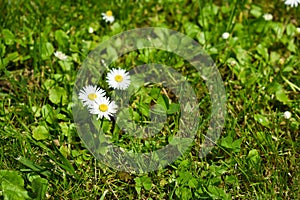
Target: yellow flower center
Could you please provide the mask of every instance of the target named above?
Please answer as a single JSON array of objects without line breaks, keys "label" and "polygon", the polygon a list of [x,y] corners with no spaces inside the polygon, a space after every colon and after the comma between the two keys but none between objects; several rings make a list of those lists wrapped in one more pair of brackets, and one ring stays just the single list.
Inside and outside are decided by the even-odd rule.
[{"label": "yellow flower center", "polygon": [[99,106],[99,110],[102,112],[106,112],[108,109],[108,108],[107,104],[100,104]]},{"label": "yellow flower center", "polygon": [[123,80],[123,77],[120,75],[116,75],[115,77],[115,81],[120,82],[124,81]]},{"label": "yellow flower center", "polygon": [[109,17],[113,16],[112,15],[112,10],[111,12],[110,10],[106,12],[106,15]]},{"label": "yellow flower center", "polygon": [[88,98],[93,101],[94,100],[98,97],[97,96],[95,93],[90,93],[89,95],[88,93]]}]

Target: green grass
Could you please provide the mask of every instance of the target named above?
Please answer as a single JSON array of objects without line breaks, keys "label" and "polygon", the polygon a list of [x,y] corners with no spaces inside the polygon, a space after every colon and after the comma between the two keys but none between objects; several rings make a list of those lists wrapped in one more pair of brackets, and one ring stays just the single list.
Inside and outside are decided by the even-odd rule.
[{"label": "green grass", "polygon": [[[300,122],[300,103],[299,99],[300,83],[299,67],[300,63],[300,34],[295,29],[300,26],[299,18],[300,8],[291,8],[284,5],[283,1],[187,1],[130,1],[131,3],[123,1],[36,1],[14,0],[1,2],[0,37],[0,199],[148,199],[298,199],[300,192],[300,156],[299,126]],[[221,136],[213,150],[204,158],[199,158],[199,151],[208,125],[210,102],[208,91],[203,80],[192,66],[176,55],[160,50],[140,50],[126,54],[114,61],[110,67],[119,67],[129,70],[141,64],[158,63],[170,66],[185,77],[195,90],[199,102],[200,126],[191,148],[173,163],[156,171],[141,174],[122,172],[106,166],[92,155],[80,138],[73,120],[72,107],[72,94],[77,74],[88,54],[102,42],[114,35],[130,29],[143,27],[163,27],[178,31],[194,39],[202,45],[215,62],[223,79],[227,97],[227,112],[226,121]],[[178,128],[179,122],[178,111],[167,115],[167,122],[160,133],[154,137],[146,139],[138,139],[128,136],[108,121],[102,122],[107,135],[111,135],[116,144],[130,150],[144,152],[161,148]],[[171,91],[165,89],[159,84],[151,84],[140,89],[130,100],[131,113],[135,121],[146,124],[149,120],[149,103],[161,103],[166,99],[176,107],[178,100]],[[107,24],[102,19],[101,13],[111,9],[116,19],[113,24]],[[58,50],[68,55],[68,61],[61,61],[52,54]],[[265,21],[263,17],[264,13],[272,13],[273,21]],[[289,110],[292,114],[291,119],[285,119],[282,114]],[[230,37],[226,40],[222,39],[223,32],[230,32]],[[99,82],[100,86],[109,89],[105,82]],[[89,27],[94,29],[93,33],[88,32]],[[113,91],[109,90],[109,94],[114,95]],[[10,192],[12,185],[16,188]]]}]

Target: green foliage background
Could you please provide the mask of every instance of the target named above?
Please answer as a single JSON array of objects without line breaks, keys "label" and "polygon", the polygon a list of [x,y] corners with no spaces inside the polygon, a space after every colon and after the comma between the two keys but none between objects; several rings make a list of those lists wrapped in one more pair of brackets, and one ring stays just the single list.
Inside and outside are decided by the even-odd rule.
[{"label": "green foliage background", "polygon": [[[0,198],[7,199],[210,199],[299,199],[300,188],[299,160],[300,144],[299,138],[300,106],[299,96],[300,86],[299,68],[300,62],[300,34],[297,29],[300,25],[299,17],[300,13],[299,7],[295,8],[287,7],[282,0],[272,1],[228,1],[224,0],[212,1],[177,0],[155,1],[110,1],[82,0],[50,1],[2,0],[0,4],[0,75]],[[165,27],[186,34],[199,42],[214,60],[222,76],[226,90],[228,115],[221,137],[213,151],[206,158],[200,159],[197,154],[201,146],[201,135],[205,133],[205,124],[199,128],[199,132],[191,149],[175,162],[163,169],[146,174],[130,174],[114,170],[98,162],[86,149],[79,138],[72,120],[72,92],[77,72],[88,53],[103,41],[120,32],[139,27]],[[170,63],[179,72],[187,76],[187,80],[196,88],[201,88],[197,93],[200,103],[199,107],[204,116],[208,115],[209,100],[203,80],[186,63],[179,63],[176,57],[163,52],[146,56],[142,51],[128,55],[127,59],[135,65],[149,61],[159,61],[166,64]],[[101,13],[111,9],[116,19],[112,24],[104,23]],[[54,57],[54,51],[62,51],[69,57],[65,62]],[[266,13],[271,13],[274,19],[268,22],[262,17]],[[284,119],[283,114],[286,110],[292,113],[291,119]],[[113,64],[116,66],[127,67],[122,59]],[[222,37],[223,32],[229,32],[230,36],[226,41]],[[95,32],[88,33],[91,26]],[[139,95],[147,95],[147,90]],[[8,190],[14,186],[16,190]]]}]

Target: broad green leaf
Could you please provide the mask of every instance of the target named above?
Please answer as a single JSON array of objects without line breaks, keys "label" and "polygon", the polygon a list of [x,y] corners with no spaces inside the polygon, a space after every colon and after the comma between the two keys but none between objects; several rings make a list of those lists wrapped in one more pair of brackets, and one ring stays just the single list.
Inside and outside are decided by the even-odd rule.
[{"label": "broad green leaf", "polygon": [[139,195],[140,195],[142,184],[141,178],[137,177],[135,179],[134,177],[135,183],[135,188],[138,194]]},{"label": "broad green leaf", "polygon": [[4,200],[22,200],[29,199],[28,193],[24,188],[24,181],[22,177],[15,171],[1,170],[0,173],[0,189],[1,189]]},{"label": "broad green leaf", "polygon": [[281,39],[283,35],[284,31],[283,23],[277,22],[273,22],[272,24],[272,28],[276,34],[278,39]]},{"label": "broad green leaf", "polygon": [[66,115],[61,113],[59,113],[56,115],[57,119],[60,119],[66,121],[68,119]]},{"label": "broad green leaf", "polygon": [[207,189],[208,189],[210,196],[214,199],[223,199],[227,196],[226,195],[225,191],[221,188],[217,187],[213,185],[209,185]]},{"label": "broad green leaf", "polygon": [[267,62],[269,59],[268,49],[261,44],[259,44],[256,48],[257,51]]},{"label": "broad green leaf", "polygon": [[73,63],[72,62],[64,61],[59,60],[58,62],[61,67],[63,71],[71,71],[71,70],[73,67]]},{"label": "broad green leaf", "polygon": [[48,183],[47,179],[41,178],[42,177],[37,177],[32,180],[31,185],[35,200],[36,199],[44,199],[46,196],[47,189],[48,185]]},{"label": "broad green leaf", "polygon": [[181,171],[180,173],[179,171],[179,176],[176,181],[181,185],[188,185],[188,183],[192,178],[193,180],[193,176],[191,172],[187,171]]},{"label": "broad green leaf", "polygon": [[196,25],[196,24],[188,22],[189,23],[185,23],[184,26],[185,31],[188,36],[193,38],[194,37],[201,31],[199,27],[199,26]]},{"label": "broad green leaf", "polygon": [[143,186],[146,190],[150,190],[152,187],[152,182],[150,177],[144,176],[145,177],[141,177],[141,181]]},{"label": "broad green leaf", "polygon": [[231,145],[233,141],[232,137],[230,135],[226,136],[228,137],[222,138],[221,142],[221,146],[225,147],[226,148],[231,149],[232,146]]},{"label": "broad green leaf", "polygon": [[70,51],[73,52],[79,52],[78,44],[70,44]]},{"label": "broad green leaf", "polygon": [[225,180],[225,182],[231,184],[235,185],[238,184],[238,180],[236,176],[232,175],[226,175]]},{"label": "broad green leaf", "polygon": [[288,104],[289,100],[288,96],[286,95],[283,89],[276,91],[275,95],[276,93],[276,99],[281,102],[285,104]]},{"label": "broad green leaf", "polygon": [[217,48],[212,46],[212,48],[211,46],[208,50],[207,48],[207,53],[211,55],[212,54],[218,54],[218,49]]},{"label": "broad green leaf", "polygon": [[51,43],[47,42],[46,43],[42,43],[41,48],[41,58],[44,60],[50,59],[50,58],[54,51],[54,49]]},{"label": "broad green leaf", "polygon": [[193,196],[192,193],[191,189],[190,189],[186,187],[180,187],[179,189],[180,195],[180,199],[183,200],[188,200],[192,199]]},{"label": "broad green leaf", "polygon": [[92,45],[92,41],[89,41],[85,40],[83,41],[82,42],[82,46],[81,53],[84,54],[88,54],[88,53],[90,50]]},{"label": "broad green leaf", "polygon": [[101,128],[104,133],[108,133],[109,131],[110,129],[111,131],[112,124],[111,123],[107,121],[103,121],[102,123],[102,127]]},{"label": "broad green leaf", "polygon": [[196,36],[197,39],[200,44],[203,45],[205,44],[205,36],[204,32],[198,32]]},{"label": "broad green leaf", "polygon": [[144,103],[148,103],[148,104],[154,99],[146,93],[148,93],[148,91],[143,91],[141,94],[140,92],[141,96],[141,101]]},{"label": "broad green leaf", "polygon": [[45,120],[49,123],[52,124],[54,121],[55,117],[53,108],[48,104],[47,104],[43,106],[42,109],[42,115]]},{"label": "broad green leaf", "polygon": [[251,63],[251,58],[246,50],[241,47],[236,47],[236,56],[238,60],[241,65],[246,65],[247,63]]},{"label": "broad green leaf", "polygon": [[112,24],[111,27],[111,28],[114,33],[121,32],[122,30],[122,26],[117,22],[116,22]]},{"label": "broad green leaf", "polygon": [[167,109],[167,114],[173,114],[177,112],[180,112],[180,104],[176,103],[171,103],[168,110]]},{"label": "broad green leaf", "polygon": [[255,114],[254,117],[255,121],[259,123],[264,126],[268,127],[269,125],[269,121],[267,117],[263,115],[259,114]]},{"label": "broad green leaf", "polygon": [[286,66],[285,68],[284,66],[283,72],[290,72],[294,70],[293,66]]},{"label": "broad green leaf", "polygon": [[60,125],[62,135],[67,136],[65,137],[70,137],[70,132],[68,124],[65,122],[61,122],[60,124],[59,122],[59,127]]},{"label": "broad green leaf", "polygon": [[156,87],[153,87],[150,92],[150,96],[154,99],[157,99],[159,96],[161,89]]},{"label": "broad green leaf", "polygon": [[212,164],[209,168],[209,170],[212,175],[217,177],[221,175],[226,173],[228,169],[229,168],[227,168],[222,165],[218,165]]},{"label": "broad green leaf", "polygon": [[188,182],[188,186],[191,188],[197,188],[198,186],[198,182],[196,178],[191,178]]},{"label": "broad green leaf", "polygon": [[41,115],[41,108],[36,106],[32,106],[32,108],[31,106],[32,112],[34,116],[35,117],[40,117]]},{"label": "broad green leaf", "polygon": [[67,146],[63,145],[59,148],[59,150],[63,156],[67,158],[69,154],[69,150]]},{"label": "broad green leaf", "polygon": [[250,12],[254,17],[258,18],[262,15],[262,11],[261,7],[255,5],[251,5],[251,9]]},{"label": "broad green leaf", "polygon": [[81,64],[81,59],[78,53],[73,53],[71,56],[73,61],[77,63]]},{"label": "broad green leaf", "polygon": [[294,35],[296,31],[296,27],[291,23],[289,23],[286,27],[286,32],[288,36],[293,36]]},{"label": "broad green leaf", "polygon": [[281,56],[280,55],[280,54],[274,51],[273,50],[270,54],[270,61],[272,65],[273,65],[277,64]]},{"label": "broad green leaf", "polygon": [[49,92],[49,99],[52,103],[57,104],[63,103],[62,104],[62,105],[66,105],[68,102],[68,96],[67,92],[64,88],[56,86],[56,87],[50,89]]},{"label": "broad green leaf", "polygon": [[292,52],[296,53],[298,48],[294,41],[295,40],[291,40],[288,42],[288,46],[287,49]]},{"label": "broad green leaf", "polygon": [[138,105],[137,103],[137,107],[139,111],[137,111],[143,113],[141,114],[147,117],[149,117],[149,109],[150,111],[149,105],[148,105],[144,103],[139,103]]},{"label": "broad green leaf", "polygon": [[251,164],[253,166],[254,166],[258,165],[261,159],[261,158],[258,151],[255,149],[251,149],[253,150],[250,150],[247,156],[247,159],[250,165]]},{"label": "broad green leaf", "polygon": [[44,86],[46,90],[50,90],[50,88],[54,86],[56,84],[55,80],[51,79],[47,79],[43,82],[43,86]]},{"label": "broad green leaf", "polygon": [[228,136],[222,139],[221,142],[221,146],[222,146],[229,149],[233,149],[235,151],[239,151],[242,140],[241,138],[237,140],[233,141],[233,139],[229,134]]},{"label": "broad green leaf", "polygon": [[18,52],[15,52],[7,54],[7,56],[3,59],[1,60],[0,58],[0,69],[3,68],[5,68],[9,63],[11,61],[15,62],[19,60],[20,57],[19,56]]},{"label": "broad green leaf", "polygon": [[279,90],[282,90],[282,87],[278,82],[274,81],[271,83],[270,83],[267,89],[268,94],[270,95],[274,95],[275,92]]},{"label": "broad green leaf", "polygon": [[67,46],[69,42],[69,40],[68,42],[69,38],[67,34],[62,30],[58,30],[56,31],[55,32],[55,38],[59,45],[60,46],[64,47],[63,48],[67,47]]},{"label": "broad green leaf", "polygon": [[157,104],[161,105],[167,112],[169,104],[168,98],[164,95],[160,95],[158,99],[157,100]]},{"label": "broad green leaf", "polygon": [[140,194],[141,188],[144,187],[146,191],[147,190],[150,190],[152,187],[152,183],[151,178],[147,176],[142,176],[144,177],[138,177],[134,179],[135,181],[135,189],[136,189],[138,194]]},{"label": "broad green leaf", "polygon": [[37,140],[44,140],[48,138],[49,138],[50,135],[48,129],[47,131],[46,127],[42,126],[38,126],[34,128],[33,133],[33,138]]}]

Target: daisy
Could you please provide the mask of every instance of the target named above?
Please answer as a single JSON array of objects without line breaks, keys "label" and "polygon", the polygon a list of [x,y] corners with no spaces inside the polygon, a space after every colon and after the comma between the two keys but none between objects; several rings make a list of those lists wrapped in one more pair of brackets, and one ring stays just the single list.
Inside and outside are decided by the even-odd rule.
[{"label": "daisy", "polygon": [[300,34],[300,27],[297,27],[296,30],[297,33]]},{"label": "daisy", "polygon": [[88,85],[80,90],[79,94],[79,98],[83,103],[84,106],[86,106],[90,107],[97,99],[102,98],[105,96],[105,91],[100,88],[99,88],[96,86]]},{"label": "daisy", "polygon": [[109,10],[105,13],[101,13],[103,20],[105,20],[105,22],[108,22],[113,23],[115,19],[113,15],[112,11]]},{"label": "daisy", "polygon": [[89,27],[88,30],[89,33],[93,33],[94,31],[95,30],[91,27]]},{"label": "daisy", "polygon": [[57,51],[53,54],[59,59],[65,61],[67,58],[67,56],[63,53],[61,51]]},{"label": "daisy", "polygon": [[130,77],[128,73],[123,69],[112,69],[107,75],[107,81],[110,87],[111,87],[115,89],[125,90],[130,84]]},{"label": "daisy", "polygon": [[98,117],[97,119],[105,117],[106,119],[110,120],[110,116],[113,116],[117,111],[118,106],[116,105],[114,101],[110,101],[108,97],[101,97],[103,98],[96,99],[93,103],[90,108],[90,113],[98,115]]},{"label": "daisy", "polygon": [[287,111],[285,111],[283,115],[285,119],[290,119],[291,117],[291,112]]},{"label": "daisy", "polygon": [[228,39],[230,35],[228,32],[224,32],[222,35],[223,40],[224,39]]},{"label": "daisy", "polygon": [[265,20],[266,21],[271,21],[273,18],[272,14],[267,13],[263,15],[263,17]]},{"label": "daisy", "polygon": [[289,6],[294,7],[294,6],[297,7],[298,5],[299,3],[300,5],[300,0],[285,0],[285,4]]}]

